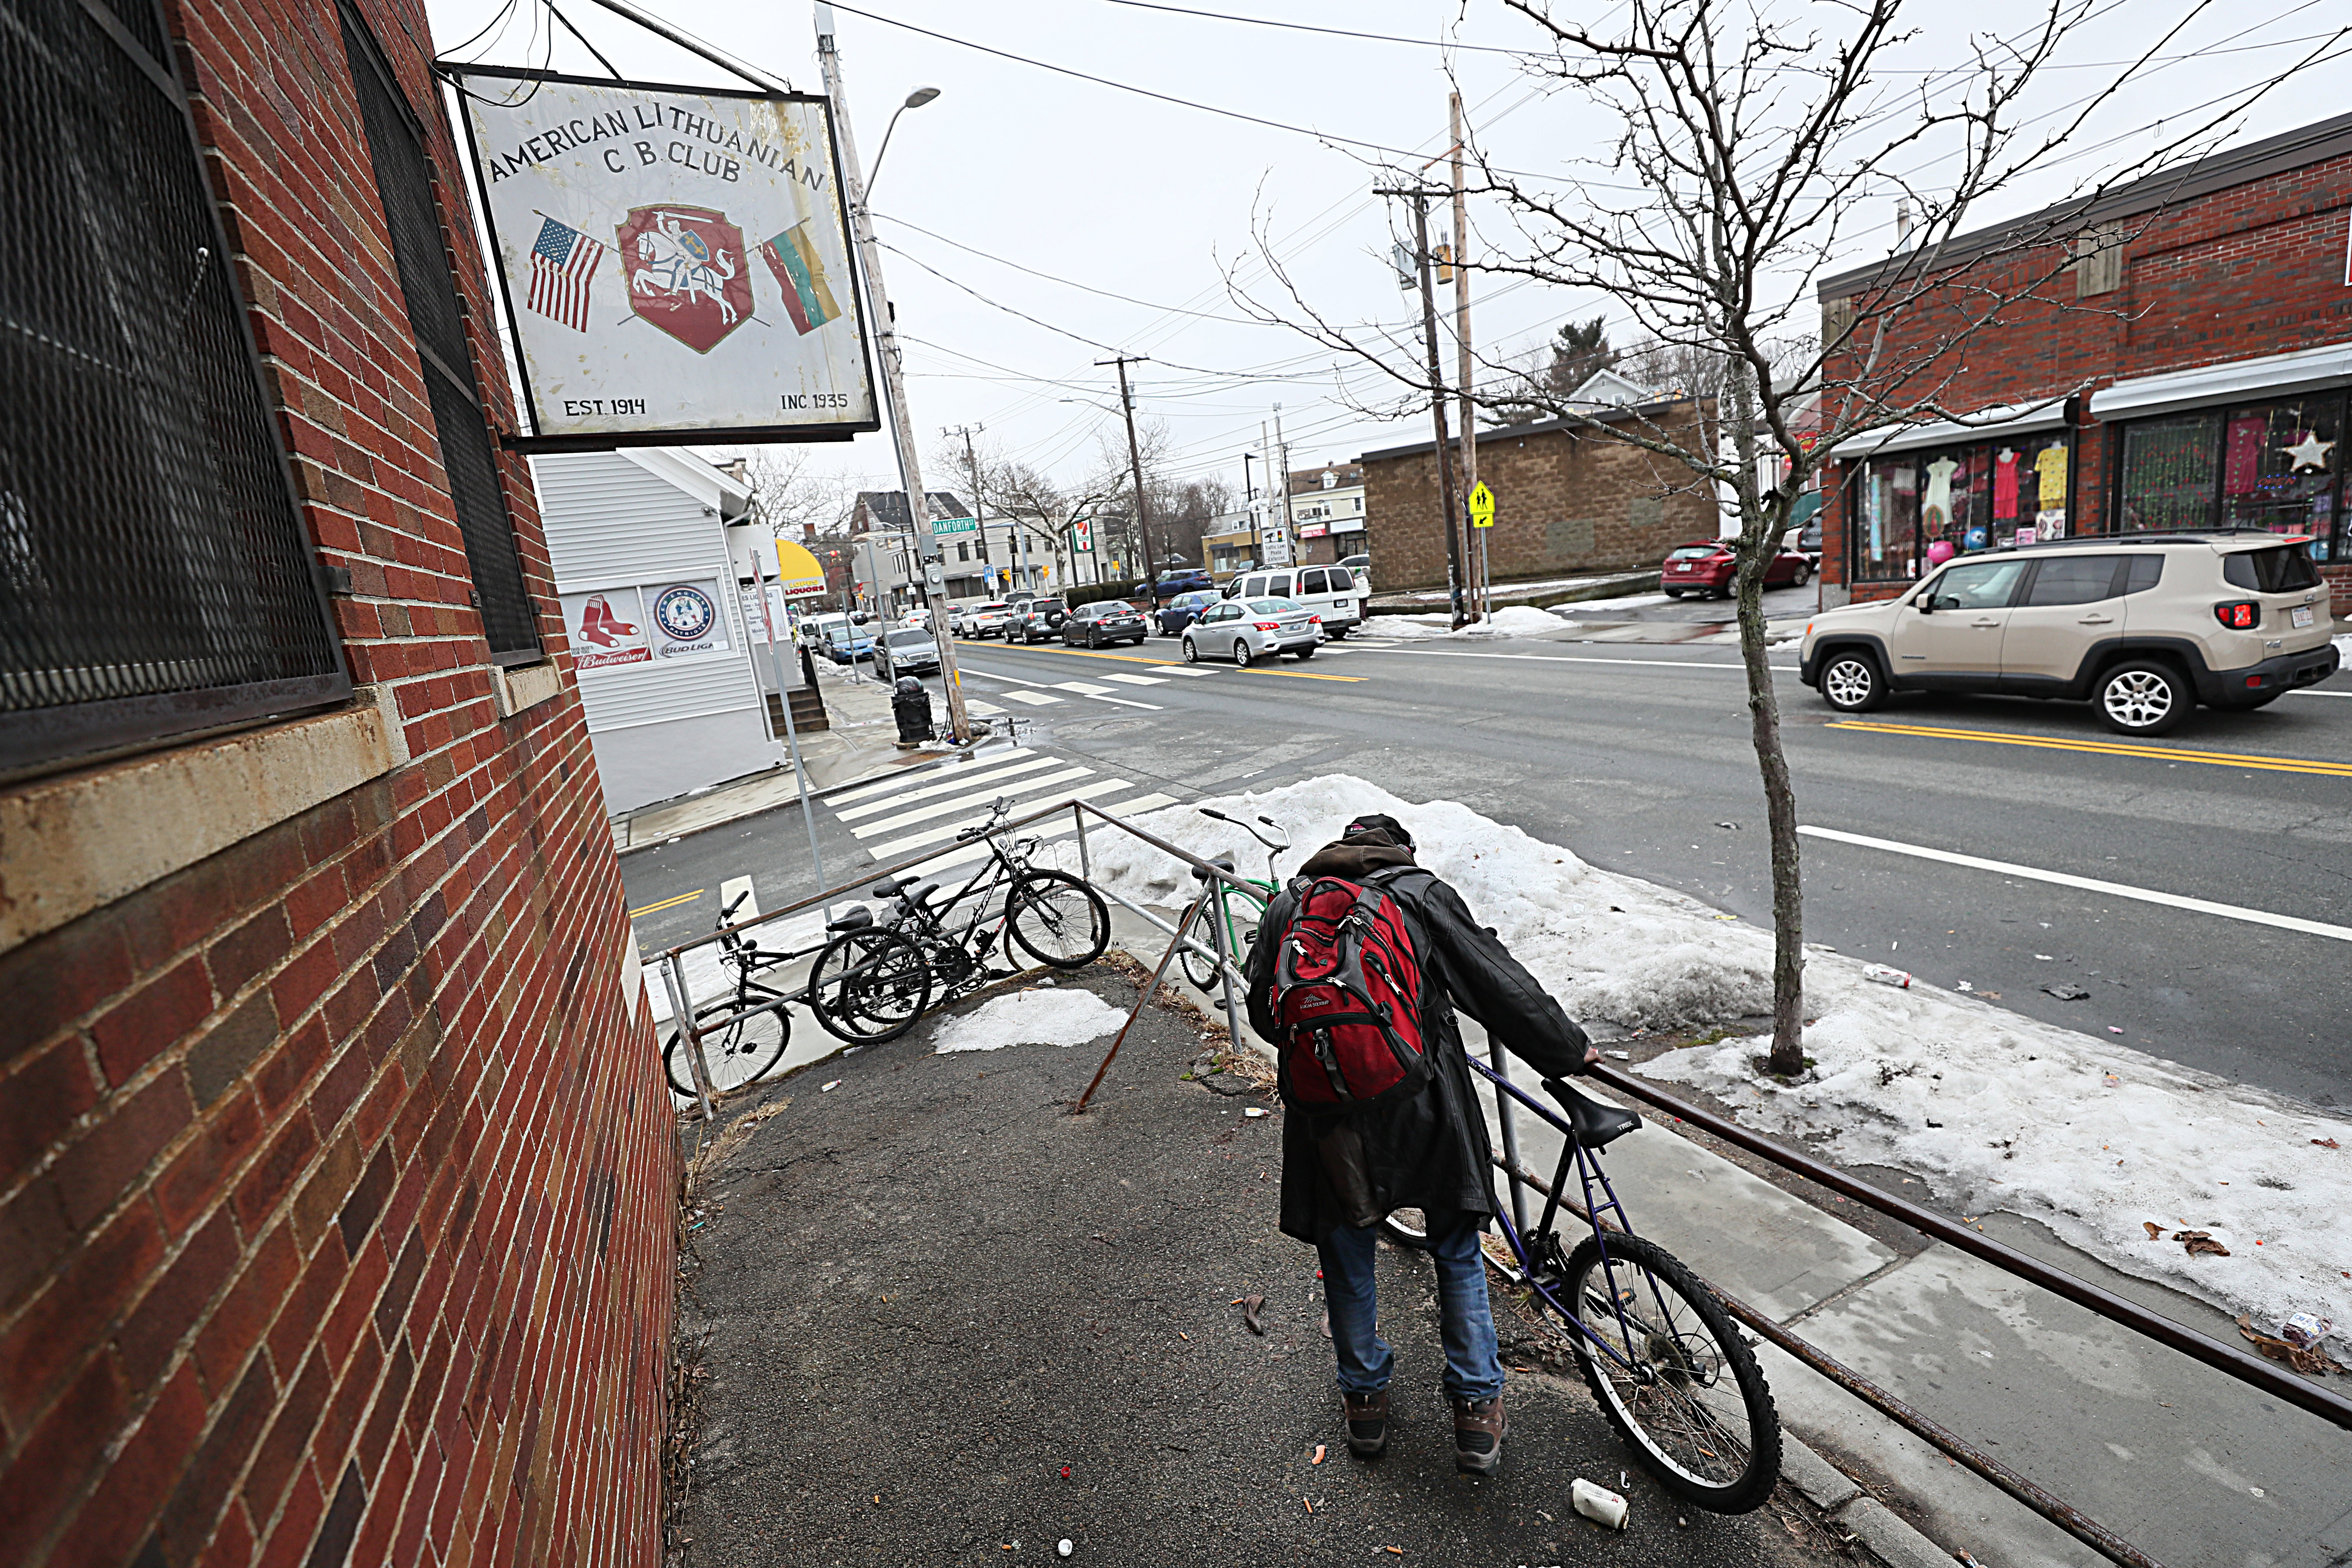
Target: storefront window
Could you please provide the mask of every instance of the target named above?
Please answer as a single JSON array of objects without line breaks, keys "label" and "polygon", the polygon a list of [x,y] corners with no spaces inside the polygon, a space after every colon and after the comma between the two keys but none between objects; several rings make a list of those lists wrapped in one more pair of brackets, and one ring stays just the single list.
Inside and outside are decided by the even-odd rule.
[{"label": "storefront window", "polygon": [[2138,530],[2170,530],[2218,526],[2311,535],[2314,559],[2336,559],[2343,547],[2343,499],[2339,449],[2346,413],[2346,393],[2334,391],[2316,395],[2167,416],[2126,425],[2117,500],[2122,528]]},{"label": "storefront window", "polygon": [[1853,555],[1855,581],[1905,580],[1963,554],[2069,535],[2071,433],[2061,430],[1871,459],[1867,467]]}]

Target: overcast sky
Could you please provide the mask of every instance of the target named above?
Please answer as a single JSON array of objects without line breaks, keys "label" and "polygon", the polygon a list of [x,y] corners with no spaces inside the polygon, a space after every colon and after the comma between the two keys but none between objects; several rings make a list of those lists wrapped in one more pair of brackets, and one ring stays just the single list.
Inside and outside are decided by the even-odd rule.
[{"label": "overcast sky", "polygon": [[[873,161],[892,111],[919,83],[942,95],[901,118],[873,188],[887,279],[908,349],[910,409],[928,458],[947,426],[985,426],[981,443],[1075,486],[1103,465],[1106,442],[1120,443],[1110,353],[1150,355],[1134,373],[1141,416],[1164,424],[1179,470],[1241,479],[1241,458],[1279,407],[1295,468],[1426,437],[1427,414],[1383,422],[1349,410],[1393,397],[1395,387],[1285,328],[1249,324],[1228,294],[1229,277],[1268,303],[1286,304],[1257,253],[1265,236],[1303,294],[1330,319],[1405,325],[1418,310],[1386,261],[1399,212],[1370,194],[1381,163],[1407,160],[1107,87],[983,52],[973,44],[1284,126],[1431,155],[1444,149],[1449,67],[1461,85],[1476,139],[1496,164],[1542,174],[1605,150],[1621,125],[1530,75],[1510,51],[1538,45],[1535,26],[1494,0],[1455,5],[1402,0],[1174,0],[1188,9],[1402,37],[1402,43],[1329,36],[1110,0],[1023,0],[1017,5],[863,0],[835,11],[859,151]],[[1990,222],[2053,198],[2206,110],[2322,48],[2328,57],[2244,110],[2237,140],[2288,131],[2352,106],[2352,37],[2339,37],[2341,0],[2097,0],[2027,108],[2045,130],[2187,18],[2151,68],[2092,118],[2062,163],[1974,218]],[[534,0],[428,0],[438,49],[467,59],[604,73]],[[646,0],[648,9],[809,91],[822,91],[808,4]],[[2042,14],[2021,0],[1916,5],[1914,38],[1885,58],[1887,102],[1969,58],[1970,27],[2020,35]],[[1483,353],[1533,350],[1562,320],[1625,316],[1611,300],[1526,284],[1474,284],[1474,334]],[[564,13],[626,74],[657,81],[730,85],[723,73],[586,0],[562,0]],[[816,465],[870,488],[896,488],[887,433],[814,449]],[[1885,253],[1893,242],[1891,193],[1859,204],[1843,265]],[[1620,6],[1559,6],[1604,26]],[[1500,214],[1474,205],[1472,243]],[[1846,13],[1822,4],[1811,15],[1834,26]]]}]

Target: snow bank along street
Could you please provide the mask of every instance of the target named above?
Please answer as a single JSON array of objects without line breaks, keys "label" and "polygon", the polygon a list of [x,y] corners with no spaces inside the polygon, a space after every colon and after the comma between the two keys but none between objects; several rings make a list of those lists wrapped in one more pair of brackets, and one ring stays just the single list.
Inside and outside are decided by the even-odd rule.
[{"label": "snow bank along street", "polygon": [[[1970,1214],[2000,1209],[2042,1222],[2063,1239],[2126,1273],[2165,1282],[2269,1326],[2301,1310],[2344,1321],[2352,1288],[2352,1122],[2087,1036],[2018,1016],[1971,995],[1891,988],[1864,980],[1859,960],[1815,950],[1806,963],[1807,1050],[1818,1066],[1805,1080],[1786,1087],[1749,1068],[1769,1040],[1733,1037],[1666,1054],[1643,1070],[1714,1092],[1757,1126],[1801,1136],[1841,1164],[1892,1163],[1922,1175]],[[1364,811],[1391,812],[1415,834],[1423,864],[1447,879],[1575,1017],[1654,1030],[1691,1030],[1769,1013],[1771,934],[1658,886],[1591,868],[1570,852],[1447,801],[1410,803],[1349,774],[1208,803],[1282,822],[1296,843],[1284,873]],[[1093,849],[1094,876],[1139,901],[1178,903],[1192,884],[1183,865],[1122,836],[1102,835]],[[1252,843],[1237,829],[1181,806],[1145,816],[1139,826],[1202,855],[1237,853],[1250,866]],[[2228,1252],[2189,1252],[2174,1232],[2205,1231]]]}]

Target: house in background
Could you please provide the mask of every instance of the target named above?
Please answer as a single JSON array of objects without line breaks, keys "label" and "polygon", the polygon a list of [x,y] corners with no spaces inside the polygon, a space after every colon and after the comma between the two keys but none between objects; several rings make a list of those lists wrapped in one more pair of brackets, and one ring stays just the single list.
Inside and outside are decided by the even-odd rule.
[{"label": "house in background", "polygon": [[[769,734],[762,691],[774,686],[760,661],[768,657],[766,619],[748,585],[751,550],[770,538],[766,526],[751,521],[752,490],[735,474],[677,450],[640,449],[542,456],[532,459],[556,581],[608,811],[615,815],[780,765],[785,748]],[[772,550],[761,569],[772,581],[777,572]]]},{"label": "house in background", "polygon": [[1368,525],[1361,464],[1333,463],[1290,473],[1287,489],[1289,513],[1297,562],[1300,563],[1328,563],[1365,551]]}]

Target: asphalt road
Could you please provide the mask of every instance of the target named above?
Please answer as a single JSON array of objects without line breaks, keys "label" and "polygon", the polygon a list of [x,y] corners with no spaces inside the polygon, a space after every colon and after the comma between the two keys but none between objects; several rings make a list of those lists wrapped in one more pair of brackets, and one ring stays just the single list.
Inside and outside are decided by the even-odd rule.
[{"label": "asphalt road", "polygon": [[[1859,728],[1836,717],[1796,679],[1794,647],[1775,650],[1786,745],[1806,826],[1889,842],[1901,849],[1807,837],[1807,939],[1911,971],[1919,985],[1969,986],[2014,1010],[2214,1072],[2325,1103],[2352,1103],[2352,1058],[2342,1042],[2352,944],[2335,937],[2041,879],[2059,874],[2341,928],[2352,926],[2352,677],[2249,714],[2200,713],[2160,745],[2123,743],[2080,705],[1996,699],[1899,698]],[[1182,678],[1166,672],[1172,644],[1087,651],[964,644],[967,694],[1023,722],[1022,742],[1132,787],[1181,799],[1349,771],[1408,798],[1454,798],[1615,870],[1669,885],[1759,923],[1770,917],[1763,809],[1735,649],[1554,641],[1379,646],[1378,635],[1328,647],[1311,662]],[[646,951],[709,927],[719,881],[752,874],[767,908],[814,886],[793,807],[625,858],[633,907],[686,899],[637,921]],[[818,807],[829,875],[875,862],[833,810]],[[1975,857],[2023,868],[2013,873],[1946,863],[1920,851]],[[2043,985],[2081,986],[2086,1000],[2054,999]]]}]

